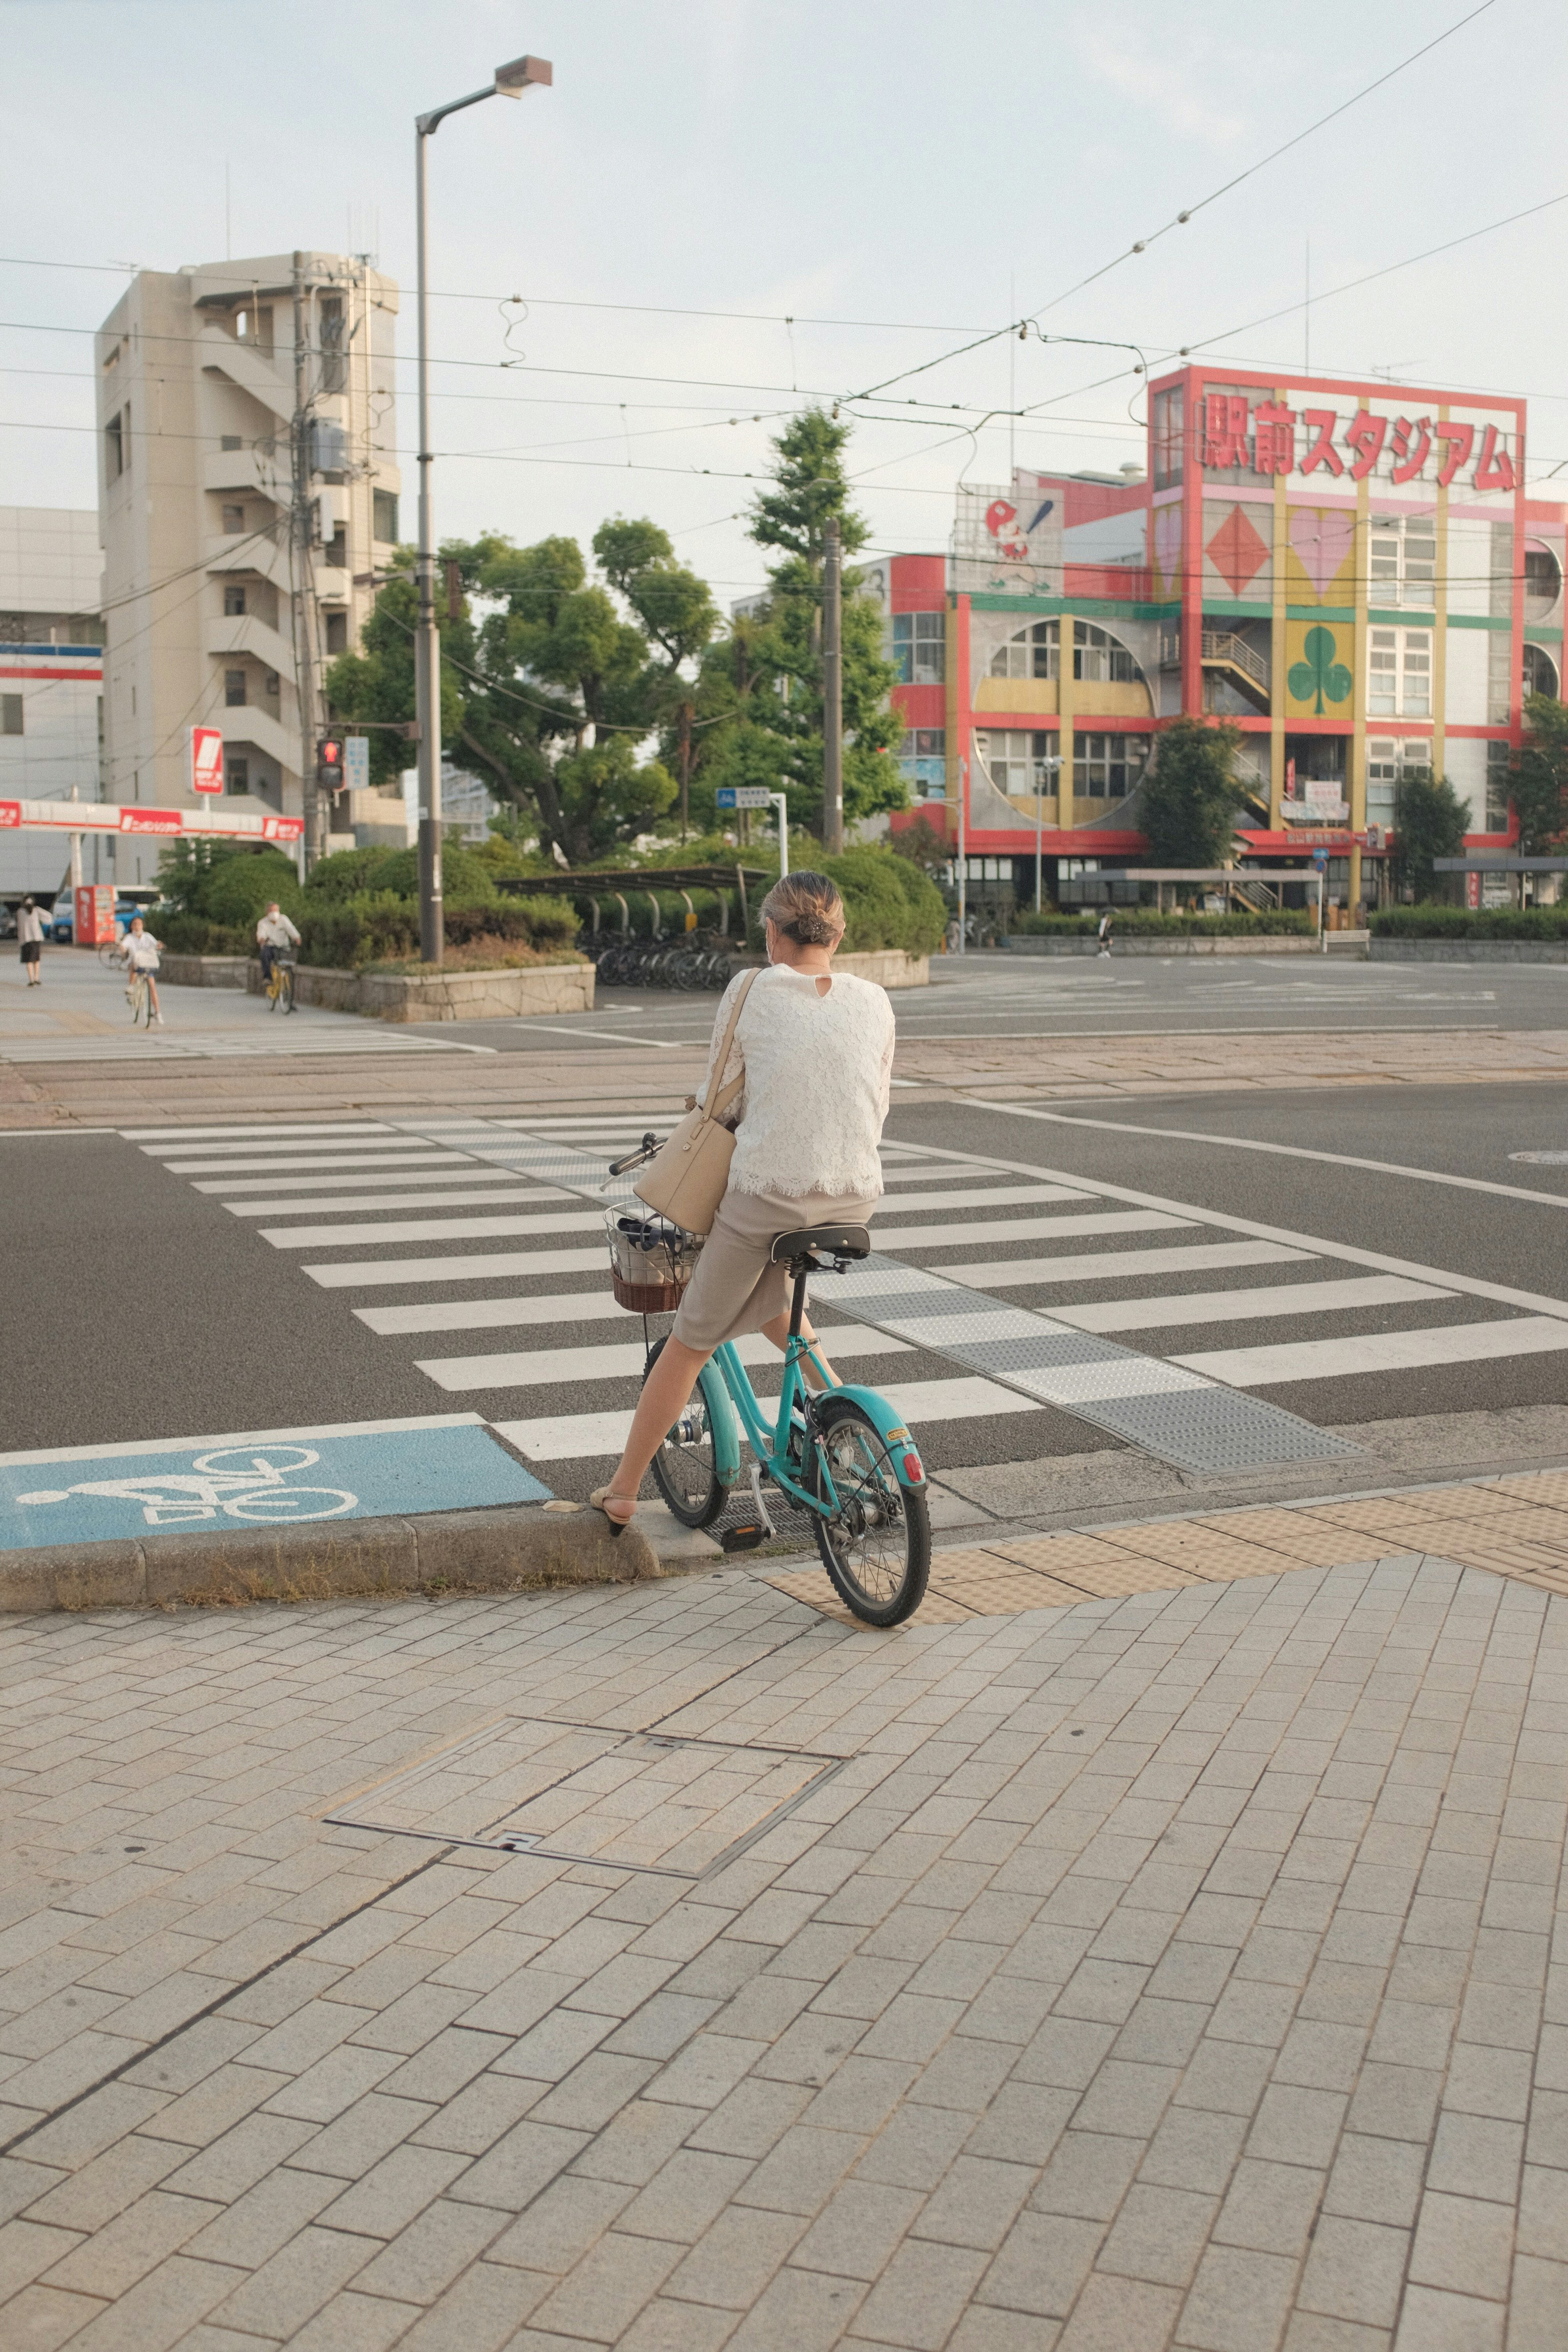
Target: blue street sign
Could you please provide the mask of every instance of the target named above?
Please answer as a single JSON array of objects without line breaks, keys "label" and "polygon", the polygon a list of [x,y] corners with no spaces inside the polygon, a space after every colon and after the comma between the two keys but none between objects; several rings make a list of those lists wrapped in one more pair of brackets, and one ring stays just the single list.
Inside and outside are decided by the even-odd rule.
[{"label": "blue street sign", "polygon": [[1326,848],[1317,848],[1312,852],[1313,865],[1321,870],[1325,869],[1329,862],[1330,853]]},{"label": "blue street sign", "polygon": [[368,736],[350,736],[344,740],[342,768],[344,786],[353,789],[368,789],[370,782],[370,747]]},{"label": "blue street sign", "polygon": [[715,806],[726,808],[734,808],[736,804],[736,788],[718,788],[715,793]]}]

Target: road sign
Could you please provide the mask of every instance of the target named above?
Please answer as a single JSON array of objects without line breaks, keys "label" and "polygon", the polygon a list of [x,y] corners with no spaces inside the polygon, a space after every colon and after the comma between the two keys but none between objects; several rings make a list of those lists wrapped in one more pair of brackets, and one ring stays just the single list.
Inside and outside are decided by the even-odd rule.
[{"label": "road sign", "polygon": [[344,786],[351,789],[368,789],[370,782],[370,747],[368,736],[351,736],[345,740],[343,748],[342,778]]},{"label": "road sign", "polygon": [[1312,854],[1313,866],[1320,870],[1325,869],[1329,861],[1329,851],[1324,848],[1316,848]]},{"label": "road sign", "polygon": [[729,787],[717,790],[715,795],[716,806],[741,810],[767,809],[771,804],[773,795],[766,787]]},{"label": "road sign", "polygon": [[222,793],[224,787],[224,738],[221,729],[205,726],[193,726],[190,730],[191,780],[193,790],[198,793]]}]

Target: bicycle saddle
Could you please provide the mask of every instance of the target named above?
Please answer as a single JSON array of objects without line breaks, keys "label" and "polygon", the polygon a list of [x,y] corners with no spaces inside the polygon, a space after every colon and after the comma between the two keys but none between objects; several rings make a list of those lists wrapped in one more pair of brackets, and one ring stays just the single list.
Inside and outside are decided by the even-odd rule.
[{"label": "bicycle saddle", "polygon": [[869,1234],[864,1226],[849,1224],[828,1224],[781,1234],[773,1241],[771,1255],[774,1263],[791,1263],[820,1253],[828,1258],[862,1259],[870,1255],[871,1244]]}]

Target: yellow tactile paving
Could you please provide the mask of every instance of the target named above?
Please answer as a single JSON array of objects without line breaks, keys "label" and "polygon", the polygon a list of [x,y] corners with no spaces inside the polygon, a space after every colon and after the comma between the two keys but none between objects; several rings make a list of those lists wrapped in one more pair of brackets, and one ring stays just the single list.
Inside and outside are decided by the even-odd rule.
[{"label": "yellow tactile paving", "polygon": [[[1223,1580],[1340,1566],[1405,1553],[1428,1554],[1568,1595],[1568,1472],[1550,1471],[1289,1508],[1260,1507],[1094,1531],[1078,1530],[936,1553],[929,1591],[915,1622],[952,1622],[968,1617],[1002,1615]],[[770,1579],[775,1587],[847,1623],[855,1623],[823,1571],[812,1569]]]}]

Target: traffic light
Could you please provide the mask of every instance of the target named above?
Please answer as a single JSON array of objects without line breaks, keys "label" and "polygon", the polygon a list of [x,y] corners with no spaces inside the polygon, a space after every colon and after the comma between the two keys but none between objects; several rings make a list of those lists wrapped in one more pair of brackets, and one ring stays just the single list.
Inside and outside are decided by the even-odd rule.
[{"label": "traffic light", "polygon": [[319,740],[317,752],[318,764],[317,774],[319,784],[336,793],[344,787],[345,780],[343,762],[344,740],[341,734],[331,734]]}]

